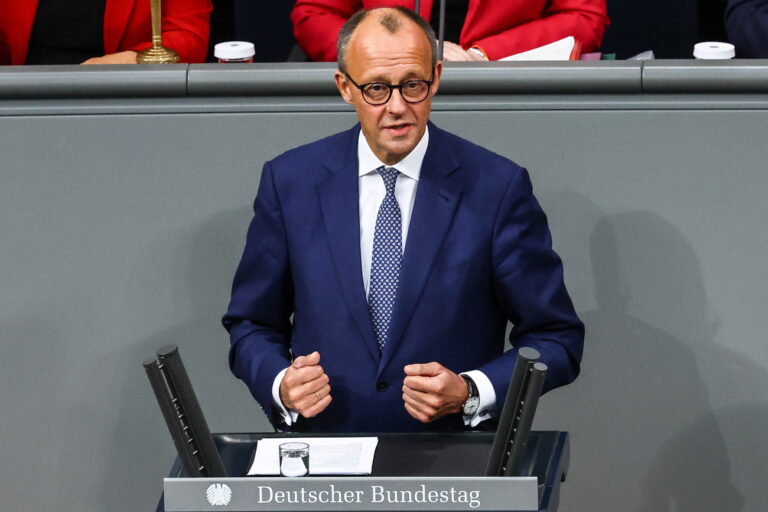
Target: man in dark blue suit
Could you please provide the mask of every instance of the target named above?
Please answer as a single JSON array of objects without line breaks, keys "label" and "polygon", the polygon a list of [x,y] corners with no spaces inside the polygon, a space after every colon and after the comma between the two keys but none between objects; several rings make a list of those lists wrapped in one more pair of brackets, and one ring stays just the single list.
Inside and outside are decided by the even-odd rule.
[{"label": "man in dark blue suit", "polygon": [[[544,391],[572,382],[578,373],[584,334],[564,285],[561,262],[552,249],[546,218],[533,194],[527,172],[509,160],[429,124],[431,101],[439,86],[442,69],[431,28],[409,10],[393,8],[360,12],[351,18],[339,36],[339,69],[334,78],[344,100],[355,107],[360,124],[347,131],[287,152],[264,165],[242,260],[235,275],[231,303],[223,321],[231,336],[230,367],[244,382],[277,428],[319,432],[458,430],[476,426],[499,414],[519,347],[535,347],[549,367]],[[504,335],[508,320],[515,324],[510,336],[513,348],[504,354]]]}]

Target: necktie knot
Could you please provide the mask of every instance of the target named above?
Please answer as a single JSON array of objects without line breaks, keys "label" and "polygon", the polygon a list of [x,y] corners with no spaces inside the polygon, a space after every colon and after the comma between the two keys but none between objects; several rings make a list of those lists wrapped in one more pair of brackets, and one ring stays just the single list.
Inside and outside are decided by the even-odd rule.
[{"label": "necktie knot", "polygon": [[392,167],[388,167],[383,166],[377,169],[377,171],[381,176],[384,182],[386,190],[386,194],[390,195],[394,193],[395,186],[397,178],[400,174],[398,170]]}]

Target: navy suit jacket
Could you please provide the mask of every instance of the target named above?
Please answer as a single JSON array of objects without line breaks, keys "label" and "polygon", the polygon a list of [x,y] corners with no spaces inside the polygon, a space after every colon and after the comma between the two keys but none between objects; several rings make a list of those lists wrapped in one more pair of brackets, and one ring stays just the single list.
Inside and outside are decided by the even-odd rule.
[{"label": "navy suit jacket", "polygon": [[735,45],[737,57],[746,58],[768,58],[768,0],[729,0],[725,11],[725,23],[729,40]]},{"label": "navy suit jacket", "polygon": [[[271,390],[274,378],[296,356],[320,351],[322,366],[330,379],[332,404],[315,418],[300,418],[294,428],[298,431],[335,432],[414,431],[463,428],[458,414],[426,425],[414,420],[403,407],[402,388],[405,364],[436,361],[457,373],[479,368],[492,381],[501,410],[518,347],[535,347],[549,368],[544,391],[569,383],[578,375],[583,343],[583,324],[578,320],[564,285],[560,258],[553,252],[545,215],[534,197],[527,172],[509,160],[431,125],[429,145],[423,162],[405,248],[388,342],[380,354],[374,335],[362,279],[360,244],[357,143],[360,126],[290,151],[265,164],[242,259],[234,279],[231,303],[223,321],[231,336],[230,367],[244,381],[274,425]],[[504,353],[504,335],[508,319],[515,325],[509,338],[514,348]]]}]

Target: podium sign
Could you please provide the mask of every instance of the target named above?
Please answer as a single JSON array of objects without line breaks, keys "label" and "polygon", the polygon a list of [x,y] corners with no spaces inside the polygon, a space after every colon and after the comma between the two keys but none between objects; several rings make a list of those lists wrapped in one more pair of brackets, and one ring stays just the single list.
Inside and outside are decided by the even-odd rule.
[{"label": "podium sign", "polygon": [[343,511],[392,511],[397,512],[420,511],[510,511],[523,512],[538,511],[539,492],[537,477],[314,477],[292,478],[271,477],[241,478],[165,478],[164,483],[165,512],[230,511],[234,512]]}]

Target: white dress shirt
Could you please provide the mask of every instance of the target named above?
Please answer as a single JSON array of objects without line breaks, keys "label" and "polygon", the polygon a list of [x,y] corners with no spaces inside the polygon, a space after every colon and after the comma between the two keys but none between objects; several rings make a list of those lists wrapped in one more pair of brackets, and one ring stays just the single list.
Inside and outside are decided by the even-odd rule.
[{"label": "white dress shirt", "polygon": [[[402,247],[404,252],[412,212],[422,164],[429,142],[428,126],[422,138],[412,151],[401,161],[393,165],[387,165],[380,161],[371,149],[361,129],[359,134],[357,151],[358,155],[360,238],[360,246],[363,282],[367,298],[369,288],[375,225],[380,206],[386,194],[386,188],[383,180],[377,171],[381,166],[394,167],[400,172],[395,185],[395,196],[401,211],[402,229]],[[484,373],[474,370],[462,374],[471,378],[478,389],[480,400],[480,406],[477,413],[471,417],[465,416],[464,422],[473,427],[492,416],[495,406],[496,397],[492,384]],[[285,424],[289,426],[299,417],[295,410],[284,408],[279,395],[279,387],[287,368],[277,375],[273,383],[272,392],[274,405],[282,415]],[[429,361],[419,361],[424,364]]]}]

